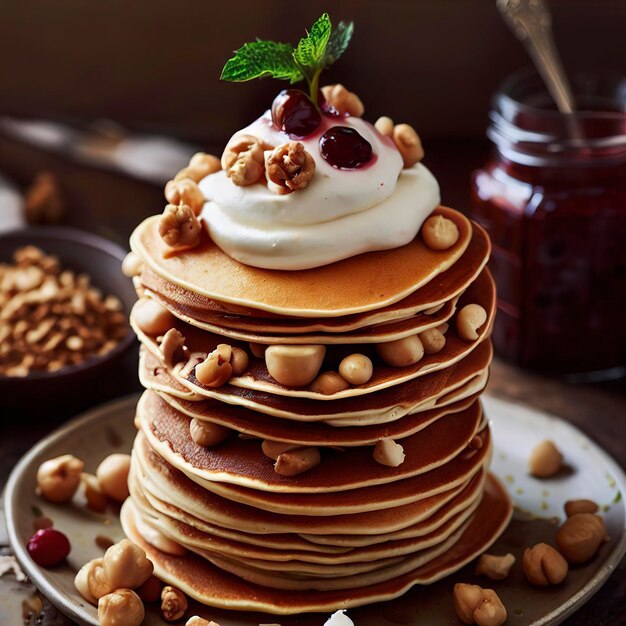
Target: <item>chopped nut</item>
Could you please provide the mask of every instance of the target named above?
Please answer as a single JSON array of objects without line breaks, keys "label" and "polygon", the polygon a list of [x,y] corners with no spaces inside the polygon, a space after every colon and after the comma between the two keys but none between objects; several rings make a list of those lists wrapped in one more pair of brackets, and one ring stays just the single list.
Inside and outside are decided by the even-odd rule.
[{"label": "chopped nut", "polygon": [[161,593],[161,608],[163,616],[166,621],[175,621],[183,617],[184,614],[188,607],[188,602],[186,596],[179,590],[171,586],[165,586]]},{"label": "chopped nut", "polygon": [[311,155],[304,149],[304,145],[299,142],[290,142],[277,147],[265,156],[265,170],[268,181],[268,188],[279,194],[287,194],[307,187],[315,172],[315,162]]},{"label": "chopped nut", "polygon": [[570,500],[565,503],[564,508],[567,517],[570,517],[576,514],[585,513],[595,514],[599,510],[599,506],[591,500],[585,499],[578,499],[576,500]]},{"label": "chopped nut", "polygon": [[424,357],[424,348],[418,336],[419,335],[413,335],[394,341],[376,344],[375,347],[378,356],[389,365],[397,367],[405,367],[419,362]]},{"label": "chopped nut", "polygon": [[96,475],[101,489],[108,497],[118,502],[122,502],[129,496],[128,481],[131,460],[128,454],[117,453],[108,456],[101,462],[96,471]]},{"label": "chopped nut", "polygon": [[383,135],[387,137],[392,137],[394,127],[394,123],[392,119],[386,116],[380,116],[374,125],[377,130]]},{"label": "chopped nut", "polygon": [[454,221],[439,215],[431,215],[424,223],[421,228],[421,236],[426,246],[432,250],[439,251],[447,250],[457,243],[460,235],[458,228]]},{"label": "chopped nut", "polygon": [[242,134],[233,136],[226,146],[221,160],[222,168],[226,171],[226,176],[239,186],[248,186],[261,180],[265,170],[265,164],[264,149],[270,148],[254,136]]},{"label": "chopped nut", "polygon": [[319,464],[321,459],[318,448],[313,447],[307,447],[303,448],[298,448],[294,450],[284,452],[278,456],[273,468],[277,473],[286,476],[294,476],[306,472]]},{"label": "chopped nut", "polygon": [[103,566],[106,578],[115,588],[124,588],[133,589],[144,583],[153,572],[153,564],[147,557],[143,549],[125,538],[120,543],[112,545],[106,552],[103,559]]},{"label": "chopped nut", "polygon": [[362,117],[364,110],[364,106],[362,102],[356,94],[347,90],[342,84],[325,85],[321,90],[327,104],[331,106],[335,111],[341,115],[348,115],[356,117]]},{"label": "chopped nut", "polygon": [[482,306],[475,304],[468,304],[461,309],[457,314],[456,319],[456,327],[459,337],[465,341],[476,341],[479,337],[477,330],[485,324],[487,318],[487,314],[485,310]]},{"label": "chopped nut", "polygon": [[191,207],[185,204],[178,205],[168,204],[165,208],[163,213],[159,221],[159,233],[165,244],[174,250],[179,251],[190,249],[195,247],[200,243],[202,227]]},{"label": "chopped nut", "polygon": [[522,562],[522,568],[525,575],[530,583],[541,586],[554,585],[561,583],[566,578],[568,571],[568,566],[567,562],[560,553],[551,546],[544,543],[539,543],[531,548],[527,548],[524,552]]},{"label": "chopped nut", "polygon": [[552,441],[548,440],[544,440],[532,450],[529,460],[530,475],[540,478],[545,478],[550,477],[558,473],[562,466],[563,456]]},{"label": "chopped nut", "polygon": [[381,438],[374,447],[373,456],[374,460],[380,464],[391,467],[396,467],[402,464],[405,459],[404,451],[402,446],[389,438]]},{"label": "chopped nut", "polygon": [[216,445],[222,442],[228,438],[232,432],[230,429],[214,423],[208,422],[203,422],[193,418],[190,422],[190,434],[193,440],[196,444],[204,447],[208,447]]},{"label": "chopped nut", "polygon": [[160,349],[163,357],[163,361],[167,367],[171,367],[184,360],[185,354],[184,348],[185,338],[177,329],[171,327],[163,337],[160,345]]},{"label": "chopped nut", "polygon": [[516,560],[514,556],[509,552],[508,554],[501,556],[486,554],[481,555],[477,564],[475,571],[476,575],[483,575],[493,580],[501,580],[507,577]]},{"label": "chopped nut", "polygon": [[404,168],[408,168],[412,167],[424,158],[424,151],[418,134],[409,124],[399,124],[394,127],[392,137],[403,159],[404,164]]},{"label": "chopped nut", "polygon": [[84,462],[72,455],[67,454],[44,462],[40,466],[37,473],[37,481],[38,489],[43,498],[52,502],[66,502],[72,499],[80,484],[82,471],[84,467]]},{"label": "chopped nut", "polygon": [[494,590],[488,589],[484,589],[476,585],[457,583],[454,587],[453,595],[456,612],[460,620],[465,624],[475,624],[478,626],[501,626],[507,620],[507,611]]},{"label": "chopped nut", "polygon": [[307,385],[313,381],[317,375],[322,364],[326,351],[325,345],[272,345],[267,347],[264,354],[266,366],[270,375],[279,383],[288,387],[298,387]]},{"label": "chopped nut", "polygon": [[568,562],[574,564],[584,563],[592,558],[607,538],[604,520],[599,516],[589,513],[577,513],[568,518],[559,529],[556,534],[556,542],[559,550]]},{"label": "chopped nut", "polygon": [[343,391],[349,387],[349,383],[337,372],[329,371],[321,374],[314,380],[310,386],[310,390],[313,392],[329,396]]},{"label": "chopped nut", "polygon": [[94,474],[82,473],[81,478],[84,488],[84,492],[88,508],[96,512],[102,513],[106,508],[108,501],[107,496],[102,491],[98,480]]},{"label": "chopped nut", "polygon": [[429,355],[438,353],[445,347],[446,339],[443,333],[437,328],[432,328],[417,334],[420,340],[424,349],[425,354]]},{"label": "chopped nut", "polygon": [[166,185],[164,192],[168,203],[176,206],[181,204],[188,205],[193,211],[196,216],[199,216],[205,203],[205,199],[197,183],[190,179],[170,180]]},{"label": "chopped nut", "polygon": [[227,344],[219,344],[214,351],[211,352],[204,361],[195,367],[195,375],[197,380],[203,385],[215,388],[219,387],[227,383],[230,379],[232,375],[232,367],[231,363],[232,353],[232,347]]},{"label": "chopped nut", "polygon": [[145,616],[145,612],[143,604],[140,598],[132,591],[128,589],[119,589],[100,598],[98,602],[98,618],[100,626],[139,626],[143,621]]}]

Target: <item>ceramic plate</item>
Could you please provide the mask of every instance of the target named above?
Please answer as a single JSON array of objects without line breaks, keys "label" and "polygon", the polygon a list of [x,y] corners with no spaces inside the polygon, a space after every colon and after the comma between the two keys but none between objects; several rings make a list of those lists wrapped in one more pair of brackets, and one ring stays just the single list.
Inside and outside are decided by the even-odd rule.
[{"label": "ceramic plate", "polygon": [[[519,559],[506,581],[489,582],[497,591],[509,611],[508,625],[533,626],[558,624],[592,596],[605,581],[626,551],[625,505],[622,495],[626,489],[626,477],[614,461],[582,433],[564,421],[498,399],[484,397],[485,410],[493,423],[495,447],[493,468],[508,487],[517,509],[511,525],[490,552],[496,554],[511,552]],[[101,515],[90,512],[78,496],[73,505],[55,506],[35,496],[36,472],[41,461],[66,453],[72,453],[86,461],[86,471],[93,472],[101,459],[110,453],[130,450],[135,431],[132,423],[137,396],[110,403],[74,420],[39,443],[15,467],[6,488],[5,507],[10,540],[17,557],[29,577],[51,601],[79,623],[97,626],[96,610],[85,602],[74,589],[73,580],[76,571],[84,562],[102,555],[94,540],[102,535],[117,542],[122,536],[116,510]],[[589,497],[601,504],[611,539],[590,564],[572,569],[565,584],[549,589],[532,588],[524,580],[519,563],[524,547],[539,541],[553,542],[557,518],[563,518],[562,505],[567,499]],[[455,582],[478,582],[471,565],[460,572],[426,588],[415,588],[397,600],[348,611],[356,626],[437,625],[457,623],[451,600],[451,590]],[[45,570],[35,565],[24,548],[33,531],[32,520],[38,509],[53,519],[56,527],[67,534],[73,546],[66,565]],[[189,615],[198,613],[225,626],[248,626],[275,622],[285,626],[323,626],[326,615],[274,618],[268,615],[221,611],[192,606]],[[544,438],[554,439],[565,454],[566,470],[554,478],[540,481],[527,476],[527,458],[534,445]],[[149,626],[165,625],[157,606],[148,608],[145,624]]]}]

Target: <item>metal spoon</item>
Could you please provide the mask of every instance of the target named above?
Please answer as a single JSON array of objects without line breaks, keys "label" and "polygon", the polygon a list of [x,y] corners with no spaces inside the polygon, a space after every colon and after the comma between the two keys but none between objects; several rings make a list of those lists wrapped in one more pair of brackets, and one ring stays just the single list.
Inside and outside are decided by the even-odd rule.
[{"label": "metal spoon", "polygon": [[551,26],[552,22],[551,15],[547,6],[543,0],[496,0],[498,8],[502,14],[506,22],[518,39],[522,41],[544,81],[549,92],[561,113],[570,114],[576,110],[572,91],[554,43]]}]

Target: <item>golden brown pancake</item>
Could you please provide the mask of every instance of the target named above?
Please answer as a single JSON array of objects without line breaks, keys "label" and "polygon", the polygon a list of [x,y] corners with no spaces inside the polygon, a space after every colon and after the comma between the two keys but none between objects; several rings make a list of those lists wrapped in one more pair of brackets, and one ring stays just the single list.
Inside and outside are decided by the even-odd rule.
[{"label": "golden brown pancake", "polygon": [[[192,250],[172,256],[165,255],[167,248],[158,233],[158,216],[151,217],[138,226],[131,238],[131,248],[154,272],[164,279],[216,302],[225,310],[232,306],[249,308],[292,317],[334,317],[378,309],[403,299],[452,266],[464,254],[472,235],[472,224],[456,210],[440,207],[433,212],[456,222],[460,235],[457,242],[446,251],[431,251],[417,238],[403,247],[358,255],[326,266],[295,272],[262,269],[244,265],[231,258],[218,248],[205,233],[201,244]],[[382,273],[381,268],[393,268]]]}]

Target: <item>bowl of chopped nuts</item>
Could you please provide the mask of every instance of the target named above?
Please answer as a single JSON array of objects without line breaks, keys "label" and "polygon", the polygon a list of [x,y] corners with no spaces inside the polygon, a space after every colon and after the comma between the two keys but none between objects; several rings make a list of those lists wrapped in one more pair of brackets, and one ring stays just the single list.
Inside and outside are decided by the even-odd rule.
[{"label": "bowl of chopped nuts", "polygon": [[87,232],[61,227],[38,227],[16,230],[0,235],[0,408],[17,408],[31,412],[50,411],[88,406],[90,397],[97,401],[103,399],[102,389],[108,385],[126,391],[121,381],[115,382],[115,373],[121,374],[120,363],[135,343],[135,338],[128,325],[127,316],[136,296],[130,280],[122,274],[121,267],[126,251],[112,242]]}]

